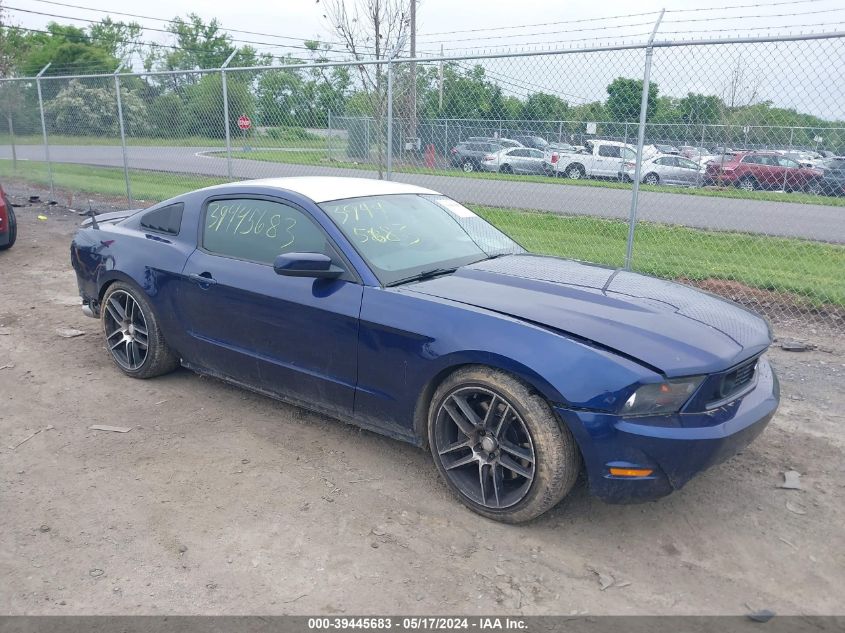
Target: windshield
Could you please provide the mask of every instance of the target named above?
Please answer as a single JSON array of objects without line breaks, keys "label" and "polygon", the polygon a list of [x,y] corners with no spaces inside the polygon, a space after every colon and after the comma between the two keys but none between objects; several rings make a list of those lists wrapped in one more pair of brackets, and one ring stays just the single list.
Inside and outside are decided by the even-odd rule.
[{"label": "windshield", "polygon": [[454,268],[502,254],[513,254],[525,252],[518,244],[470,210],[451,199],[440,195],[397,194],[355,198],[327,202],[320,205],[359,252],[384,286],[427,271]]},{"label": "windshield", "polygon": [[820,166],[826,169],[835,170],[845,170],[845,159],[837,158],[832,159],[827,159],[819,163]]}]

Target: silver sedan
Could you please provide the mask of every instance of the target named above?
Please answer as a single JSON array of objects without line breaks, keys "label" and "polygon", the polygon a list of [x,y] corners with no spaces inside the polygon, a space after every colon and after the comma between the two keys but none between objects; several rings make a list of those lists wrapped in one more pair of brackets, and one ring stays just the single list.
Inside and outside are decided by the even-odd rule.
[{"label": "silver sedan", "polygon": [[[693,186],[700,185],[703,180],[705,166],[678,155],[657,155],[643,161],[641,172],[641,183],[652,185],[665,184],[670,185]],[[626,163],[624,175],[626,180],[633,180],[635,173],[635,163]]]},{"label": "silver sedan", "polygon": [[516,148],[506,148],[493,154],[485,155],[481,162],[482,169],[486,171],[519,174],[544,174],[549,175],[551,172],[550,165],[546,162],[543,151],[531,148],[518,147]]}]

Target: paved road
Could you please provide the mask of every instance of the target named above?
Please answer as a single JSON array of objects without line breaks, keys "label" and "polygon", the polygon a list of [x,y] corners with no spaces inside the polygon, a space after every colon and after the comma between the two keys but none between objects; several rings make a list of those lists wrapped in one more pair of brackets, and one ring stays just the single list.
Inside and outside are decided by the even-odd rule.
[{"label": "paved road", "polygon": [[[640,219],[707,229],[728,230],[810,239],[845,244],[845,208],[814,205],[722,198],[669,193],[641,192],[639,214]],[[630,190],[597,187],[490,180],[417,174],[395,174],[396,180],[435,189],[463,202],[508,207],[532,209],[556,213],[627,219],[630,209]],[[226,177],[227,172],[226,158],[202,155],[201,152],[221,148],[129,147],[130,168]],[[233,175],[237,178],[307,175],[376,176],[374,172],[326,166],[298,165],[239,159],[233,161]],[[51,160],[59,162],[122,167],[122,149],[116,146],[50,146]],[[43,148],[39,146],[22,146],[17,148],[18,157],[33,160],[44,160]],[[10,148],[4,145],[0,150],[0,158],[11,158]]]}]

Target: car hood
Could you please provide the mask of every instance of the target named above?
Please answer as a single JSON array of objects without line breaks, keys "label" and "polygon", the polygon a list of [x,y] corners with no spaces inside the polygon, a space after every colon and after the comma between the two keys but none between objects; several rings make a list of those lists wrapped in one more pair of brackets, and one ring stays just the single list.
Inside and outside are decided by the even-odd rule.
[{"label": "car hood", "polygon": [[579,338],[637,360],[670,377],[708,373],[725,369],[766,349],[771,342],[770,329],[764,319],[732,303],[686,286],[630,272],[551,257],[528,255],[515,255],[488,260],[460,268],[454,274],[406,286],[404,290],[471,305],[537,324]]}]

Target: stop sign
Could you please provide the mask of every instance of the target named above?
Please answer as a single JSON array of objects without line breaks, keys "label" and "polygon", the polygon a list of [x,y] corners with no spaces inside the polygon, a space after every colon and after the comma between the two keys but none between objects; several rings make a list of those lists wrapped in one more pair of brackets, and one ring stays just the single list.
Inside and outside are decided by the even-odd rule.
[{"label": "stop sign", "polygon": [[251,126],[251,121],[249,117],[245,115],[241,115],[237,121],[238,127],[243,130],[248,130]]}]

